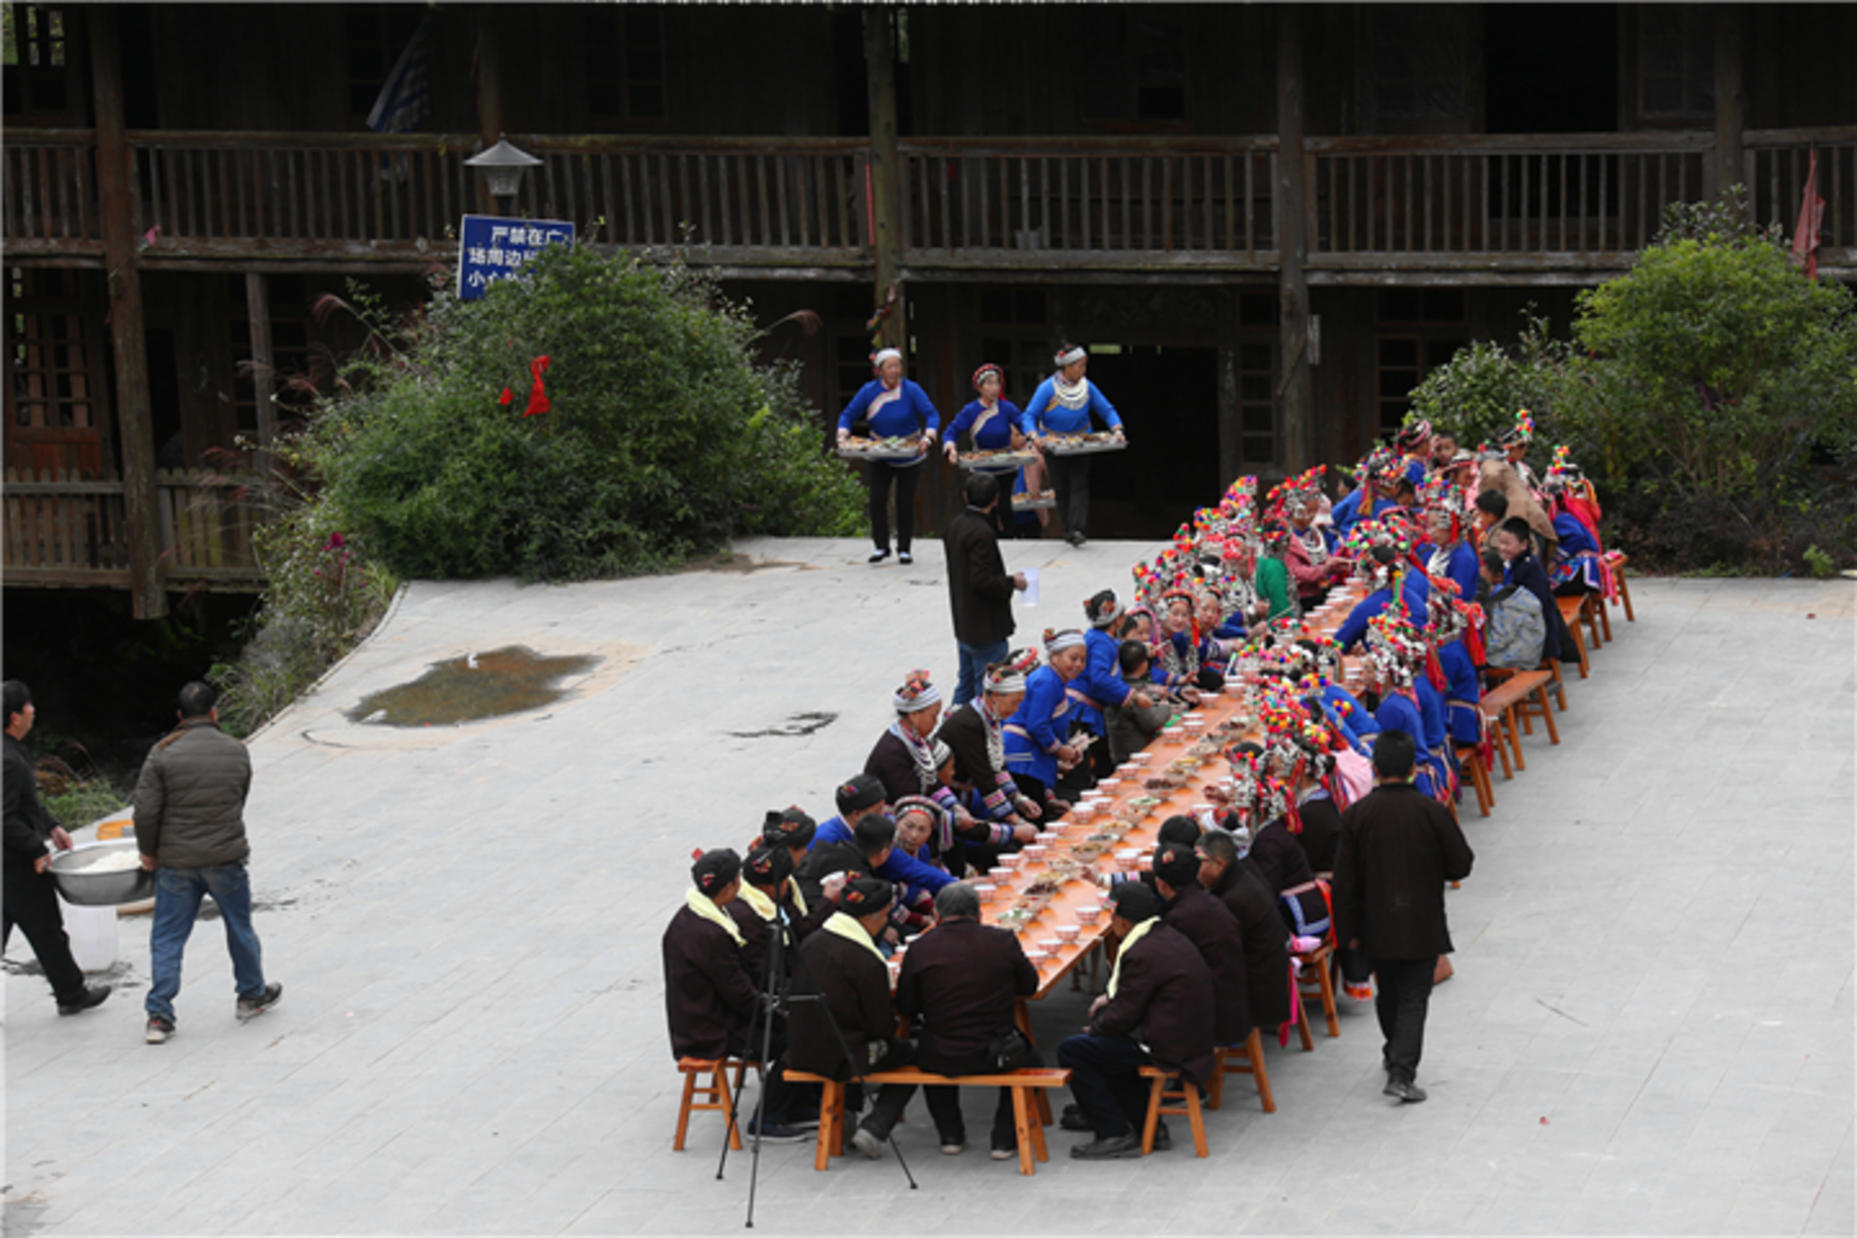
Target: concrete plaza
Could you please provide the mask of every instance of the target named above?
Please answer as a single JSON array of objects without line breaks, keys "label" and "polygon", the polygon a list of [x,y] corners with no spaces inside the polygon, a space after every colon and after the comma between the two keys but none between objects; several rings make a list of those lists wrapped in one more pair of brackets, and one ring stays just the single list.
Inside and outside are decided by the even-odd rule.
[{"label": "concrete plaza", "polygon": [[[286,986],[277,1010],[239,1026],[219,926],[203,920],[189,950],[176,1037],[160,1048],[142,1044],[147,919],[120,923],[130,983],[94,1014],[61,1020],[37,975],[6,976],[6,1229],[24,1234],[739,1232],[750,1174],[744,1155],[716,1182],[721,1120],[697,1114],[686,1153],[670,1152],[678,1084],[663,1028],[658,934],[683,895],[692,847],[746,844],[768,807],[797,803],[823,817],[834,782],[861,767],[902,673],[925,665],[951,690],[955,665],[939,545],[925,541],[917,565],[868,567],[854,542],[746,542],[734,568],[558,588],[492,582],[413,585],[370,641],[253,742],[252,875],[268,975]],[[1380,1096],[1377,1029],[1367,1006],[1344,1008],[1341,1038],[1268,1053],[1279,1112],[1262,1114],[1240,1079],[1209,1123],[1212,1158],[1195,1160],[1188,1140],[1147,1161],[1073,1164],[1062,1132],[1033,1180],[977,1150],[942,1158],[919,1102],[896,1136],[922,1189],[912,1194],[895,1164],[848,1159],[817,1175],[808,1144],[763,1149],[756,1228],[775,1231],[993,1233],[1686,1232],[1850,1234],[1853,1230],[1853,586],[1848,582],[1640,579],[1588,681],[1572,680],[1558,748],[1538,732],[1487,821],[1465,806],[1476,871],[1449,900],[1458,975],[1435,993],[1421,1074],[1431,1102],[1402,1108]],[[342,717],[366,693],[417,677],[429,662],[507,645],[604,658],[559,704],[479,725],[388,731]],[[1042,570],[1043,606],[1019,612],[1020,642],[1081,619],[1080,599],[1101,586],[1124,589],[1143,544],[1011,544],[1008,563]],[[1081,1022],[1086,998],[1064,991],[1036,1008],[1040,1039],[1049,1045]],[[982,1097],[969,1098],[969,1132],[983,1130]]]}]

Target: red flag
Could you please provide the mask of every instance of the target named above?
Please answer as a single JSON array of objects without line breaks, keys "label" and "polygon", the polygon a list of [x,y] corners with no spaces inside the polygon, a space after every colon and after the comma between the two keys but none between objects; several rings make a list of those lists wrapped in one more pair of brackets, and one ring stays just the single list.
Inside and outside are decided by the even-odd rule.
[{"label": "red flag", "polygon": [[552,405],[546,393],[542,377],[552,360],[547,354],[533,359],[530,366],[533,382],[529,400],[523,416],[531,416],[549,412]]},{"label": "red flag", "polygon": [[513,393],[509,387],[505,387],[499,397],[499,404],[506,407],[512,403],[513,399]]},{"label": "red flag", "polygon": [[1816,186],[1817,161],[1816,150],[1812,148],[1809,152],[1808,175],[1805,182],[1801,208],[1793,237],[1792,246],[1795,262],[1802,266],[1808,277],[1815,280],[1817,276],[1816,252],[1820,243],[1819,238],[1825,202],[1818,194]]}]

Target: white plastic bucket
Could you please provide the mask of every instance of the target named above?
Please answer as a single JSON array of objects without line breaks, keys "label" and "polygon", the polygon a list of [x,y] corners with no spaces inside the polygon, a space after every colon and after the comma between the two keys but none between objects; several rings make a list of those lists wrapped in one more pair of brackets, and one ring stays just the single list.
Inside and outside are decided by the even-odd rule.
[{"label": "white plastic bucket", "polygon": [[117,909],[112,906],[80,906],[69,903],[60,898],[59,903],[74,959],[84,972],[101,972],[109,970],[117,961],[118,940]]}]

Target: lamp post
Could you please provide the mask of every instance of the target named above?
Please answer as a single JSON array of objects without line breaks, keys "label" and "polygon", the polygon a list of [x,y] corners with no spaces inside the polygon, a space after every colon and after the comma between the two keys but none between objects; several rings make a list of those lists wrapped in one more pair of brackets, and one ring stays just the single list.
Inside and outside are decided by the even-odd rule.
[{"label": "lamp post", "polygon": [[508,216],[527,169],[541,164],[542,160],[517,148],[500,135],[497,143],[465,161],[465,166],[476,169],[483,177],[489,193],[496,200],[499,215]]}]

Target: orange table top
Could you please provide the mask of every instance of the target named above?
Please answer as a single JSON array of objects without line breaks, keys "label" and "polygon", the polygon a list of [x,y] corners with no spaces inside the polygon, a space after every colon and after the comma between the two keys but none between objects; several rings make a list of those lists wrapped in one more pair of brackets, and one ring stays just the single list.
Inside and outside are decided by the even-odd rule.
[{"label": "orange table top", "polygon": [[[1253,694],[1230,686],[1217,696],[1206,696],[1194,713],[1204,725],[1194,734],[1178,719],[1116,773],[1114,786],[1103,785],[1105,806],[1083,821],[1076,812],[1042,832],[1039,841],[1046,851],[1020,859],[1008,874],[974,879],[995,886],[994,894],[982,907],[982,921],[993,925],[1020,907],[1033,883],[1050,882],[1057,886],[1045,905],[1022,923],[1009,923],[1028,951],[1049,950],[1045,957],[1032,956],[1040,981],[1037,997],[1045,996],[1078,965],[1107,933],[1110,916],[1098,878],[1119,870],[1116,851],[1133,851],[1131,871],[1144,866],[1158,842],[1159,825],[1169,816],[1193,812],[1195,805],[1213,803],[1205,789],[1230,775],[1223,748],[1244,738],[1256,738]],[[1331,593],[1332,606],[1306,618],[1311,629],[1331,635],[1363,592],[1352,583]],[[1071,874],[1053,870],[1052,861],[1077,863],[1070,849],[1095,834],[1122,829],[1117,818],[1134,820],[1108,848]],[[1143,781],[1163,774],[1203,739],[1211,750],[1196,768],[1185,772],[1185,785],[1171,789],[1147,789]],[[1077,926],[1075,939],[1066,943],[1056,937],[1059,926]],[[1092,923],[1081,923],[1078,912],[1097,909]],[[1134,803],[1146,796],[1154,802]]]}]

